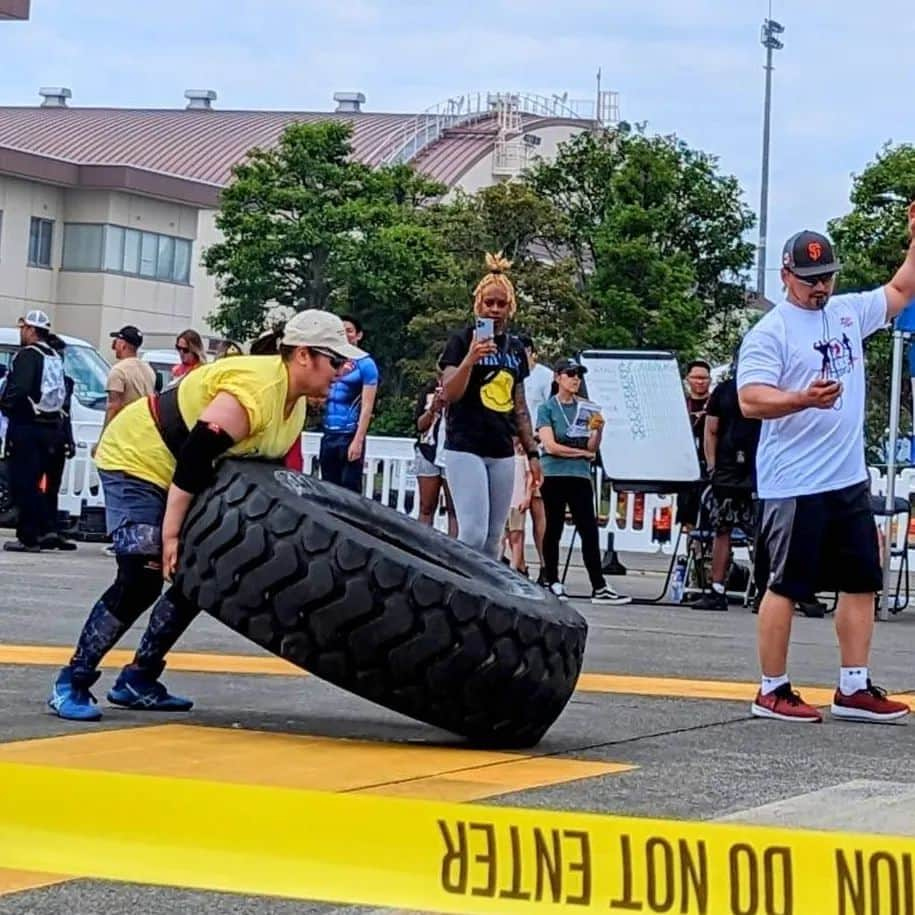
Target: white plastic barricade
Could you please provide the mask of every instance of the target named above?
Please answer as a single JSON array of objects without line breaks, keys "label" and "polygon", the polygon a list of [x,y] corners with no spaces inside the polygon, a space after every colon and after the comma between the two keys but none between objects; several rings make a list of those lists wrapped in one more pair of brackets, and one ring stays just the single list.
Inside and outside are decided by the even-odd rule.
[{"label": "white plastic barricade", "polygon": [[101,423],[78,422],[73,424],[73,433],[76,446],[76,455],[66,462],[63,475],[58,502],[58,511],[65,511],[71,516],[75,517],[80,515],[84,504],[90,507],[99,507],[104,505],[104,497],[97,470],[91,452],[99,437],[102,427]]},{"label": "white plastic barricade", "polygon": [[[365,466],[363,484],[363,494],[401,512],[416,516],[418,512],[418,498],[414,473],[415,444],[413,439],[389,436],[367,436],[365,448]],[[302,437],[302,444],[305,472],[317,475],[319,471],[318,462],[321,433],[305,433]]]},{"label": "white plastic barricade", "polygon": [[[602,475],[598,469],[596,483],[603,496],[599,506],[601,543],[604,548],[612,531],[615,550],[642,553],[671,553],[676,532],[674,520],[676,509],[674,496],[649,493],[619,492],[603,485]],[[389,436],[367,436],[363,495],[413,517],[418,516],[419,502],[416,479],[414,474],[415,442],[409,438]],[[91,451],[101,432],[102,423],[76,423],[73,430],[77,448],[75,457],[66,463],[60,494],[59,508],[74,517],[79,515],[83,506],[100,507],[104,505],[104,495]],[[309,432],[302,435],[304,471],[317,475],[321,434]],[[915,495],[915,469],[909,468],[900,472],[897,482],[897,494],[905,499]],[[869,468],[871,492],[882,495],[887,481],[876,468]],[[574,534],[574,528],[567,524],[560,544],[567,548]],[[441,530],[447,530],[447,516],[437,511],[434,524]],[[899,543],[908,533],[899,529],[896,535]],[[533,543],[528,515],[528,543]],[[605,498],[609,490],[609,504]]]}]

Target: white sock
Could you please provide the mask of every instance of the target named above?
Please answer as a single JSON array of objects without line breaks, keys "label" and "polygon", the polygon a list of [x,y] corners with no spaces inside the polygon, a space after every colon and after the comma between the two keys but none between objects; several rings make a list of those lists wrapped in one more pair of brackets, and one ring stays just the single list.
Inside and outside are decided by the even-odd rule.
[{"label": "white sock", "polygon": [[725,594],[726,589],[724,584],[719,582],[712,582],[712,590],[717,594],[721,595]]},{"label": "white sock", "polygon": [[763,676],[761,679],[761,691],[763,695],[767,695],[775,691],[781,686],[789,683],[790,681],[787,675],[783,675],[772,677]]},{"label": "white sock", "polygon": [[841,667],[839,689],[843,695],[849,696],[856,692],[867,688],[868,672],[868,667]]}]

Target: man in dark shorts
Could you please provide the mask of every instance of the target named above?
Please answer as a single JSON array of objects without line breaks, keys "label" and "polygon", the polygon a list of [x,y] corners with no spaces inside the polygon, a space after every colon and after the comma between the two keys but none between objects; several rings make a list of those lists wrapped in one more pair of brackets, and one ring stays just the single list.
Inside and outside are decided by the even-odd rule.
[{"label": "man in dark shorts", "polygon": [[717,386],[709,399],[705,424],[704,450],[712,486],[711,525],[715,533],[712,552],[711,589],[691,605],[696,610],[727,611],[726,580],[730,556],[731,534],[735,527],[751,534],[755,525],[755,461],[761,423],[758,419],[748,419],[741,412],[738,398],[736,376],[737,360],[736,356],[730,378]]},{"label": "man in dark shorts", "polygon": [[[910,245],[905,261],[887,285],[872,291],[831,297],[839,265],[828,237],[806,230],[791,237],[784,247],[781,276],[786,296],[754,326],[742,343],[737,382],[743,415],[763,420],[757,459],[758,491],[762,504],[757,552],[768,574],[759,613],[758,644],[763,678],[751,714],[791,722],[820,722],[821,714],[792,690],[786,669],[794,604],[827,586],[840,591],[835,623],[841,655],[840,679],[831,708],[833,718],[886,723],[907,716],[908,705],[890,700],[868,677],[869,652],[874,624],[874,596],[883,585],[876,530],[870,507],[868,476],[864,453],[865,377],[862,340],[886,325],[915,298],[915,240]],[[915,202],[908,209],[909,231],[915,235]]]},{"label": "man in dark shorts", "polygon": [[[707,361],[699,359],[686,364],[686,383],[688,391],[686,398],[686,402],[690,423],[699,461],[701,478],[705,479],[707,475],[706,461],[704,450],[704,433],[711,380],[711,367]],[[683,526],[685,531],[689,531],[696,526],[700,512],[701,495],[707,484],[703,482],[682,491],[677,495],[677,523]]]}]

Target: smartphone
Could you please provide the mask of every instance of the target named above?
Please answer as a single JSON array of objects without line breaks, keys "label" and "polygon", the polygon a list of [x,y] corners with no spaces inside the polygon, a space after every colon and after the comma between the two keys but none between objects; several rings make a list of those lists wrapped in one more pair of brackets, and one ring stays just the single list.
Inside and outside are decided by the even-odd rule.
[{"label": "smartphone", "polygon": [[476,328],[475,335],[477,340],[485,340],[494,338],[494,320],[491,318],[476,317]]}]

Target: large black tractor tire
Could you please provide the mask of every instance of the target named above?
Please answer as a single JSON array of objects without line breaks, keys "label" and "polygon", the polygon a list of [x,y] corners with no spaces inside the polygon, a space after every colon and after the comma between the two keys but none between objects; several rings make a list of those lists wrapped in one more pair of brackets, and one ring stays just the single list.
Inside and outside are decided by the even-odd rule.
[{"label": "large black tractor tire", "polygon": [[184,528],[176,584],[191,601],[255,643],[330,682],[391,709],[465,736],[480,746],[521,747],[535,744],[560,714],[572,694],[580,672],[587,633],[586,622],[574,609],[505,567],[391,509],[327,483],[268,464],[235,460],[222,463],[212,486],[194,501]]}]

